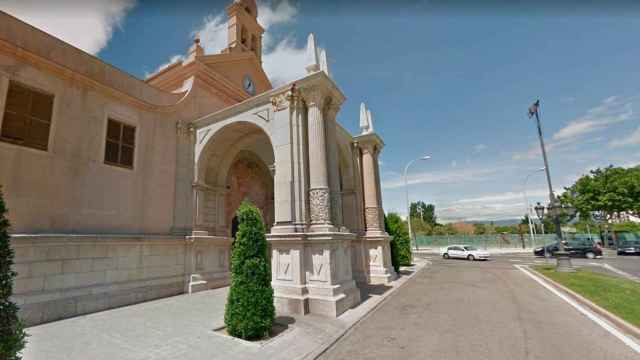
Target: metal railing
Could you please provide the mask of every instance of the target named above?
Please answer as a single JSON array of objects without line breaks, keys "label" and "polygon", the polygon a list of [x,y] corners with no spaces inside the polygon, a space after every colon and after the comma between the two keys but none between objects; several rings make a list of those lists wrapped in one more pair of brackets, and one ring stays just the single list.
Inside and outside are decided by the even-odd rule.
[{"label": "metal railing", "polygon": [[529,249],[556,242],[556,234],[538,235],[535,236],[535,242],[528,233],[522,236],[518,234],[493,234],[490,235],[416,235],[416,243],[419,248],[438,248],[456,244],[469,245],[484,249],[498,249],[502,248],[509,249]]}]

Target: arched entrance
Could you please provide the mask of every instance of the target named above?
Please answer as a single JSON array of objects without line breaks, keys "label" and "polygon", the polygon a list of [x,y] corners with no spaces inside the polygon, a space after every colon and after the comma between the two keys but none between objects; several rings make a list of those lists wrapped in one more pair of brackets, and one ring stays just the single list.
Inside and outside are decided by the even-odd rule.
[{"label": "arched entrance", "polygon": [[229,237],[233,236],[233,220],[236,211],[243,200],[248,200],[260,209],[268,229],[274,224],[274,183],[271,169],[274,163],[274,152],[269,136],[262,128],[250,122],[236,121],[214,130],[203,149],[197,164],[196,183],[198,187],[196,198],[197,205],[195,226],[197,230],[207,231],[209,235]]},{"label": "arched entrance", "polygon": [[231,224],[230,232],[230,236],[234,237],[234,220],[236,211],[242,202],[246,200],[250,202],[260,209],[267,229],[273,224],[274,206],[273,179],[268,169],[258,156],[250,151],[242,150],[238,154],[229,169],[226,181],[226,188],[224,205],[225,209],[225,224]]}]

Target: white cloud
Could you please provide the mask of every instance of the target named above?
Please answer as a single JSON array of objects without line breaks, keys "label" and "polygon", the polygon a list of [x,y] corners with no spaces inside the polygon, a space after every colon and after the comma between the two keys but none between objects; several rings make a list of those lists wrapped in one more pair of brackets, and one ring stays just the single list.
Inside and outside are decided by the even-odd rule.
[{"label": "white cloud", "polygon": [[474,151],[475,153],[479,153],[487,149],[487,145],[483,144],[477,144],[476,146],[475,144]]},{"label": "white cloud", "polygon": [[[436,207],[436,211],[438,218],[444,222],[461,221],[486,221],[521,218],[526,213],[527,209],[524,192],[514,192],[492,193],[470,198],[465,198],[446,203],[443,203],[441,207]],[[548,190],[542,188],[527,191],[527,199],[531,205],[535,202],[546,198],[548,194]]]},{"label": "white cloud", "polygon": [[[295,38],[290,34],[279,40],[275,38],[272,32],[273,28],[282,25],[293,22],[298,14],[298,8],[287,0],[275,2],[260,2],[258,6],[258,21],[265,30],[263,37],[263,67],[274,86],[278,86],[301,77],[305,76],[305,47],[296,47]],[[226,48],[228,40],[227,17],[225,11],[209,15],[204,18],[203,23],[199,28],[192,32],[193,37],[199,37],[206,54],[216,54]],[[174,55],[169,62],[160,65],[155,72],[162,70],[175,61],[184,60],[184,55]]]},{"label": "white cloud", "polygon": [[306,51],[305,47],[297,48],[292,38],[286,38],[279,43],[272,51],[263,54],[263,67],[270,79],[275,88],[276,87],[306,75],[305,65],[306,55]]},{"label": "white cloud", "polygon": [[[407,180],[408,185],[423,184],[427,183],[432,184],[441,184],[462,183],[472,181],[481,181],[490,179],[492,175],[498,173],[502,169],[494,168],[481,168],[477,169],[469,168],[463,168],[459,169],[452,169],[446,170],[425,172],[408,175]],[[381,187],[384,189],[392,189],[404,187],[404,178],[399,175],[382,181]]]},{"label": "white cloud", "polygon": [[579,118],[572,121],[566,126],[554,134],[552,138],[555,141],[570,141],[575,140],[584,135],[600,130],[617,123],[631,119],[633,116],[632,103],[632,99],[623,99],[613,96],[606,99],[598,106],[588,110],[586,114]]},{"label": "white cloud", "polygon": [[207,54],[214,54],[218,53],[227,47],[228,37],[228,31],[226,19],[226,13],[221,13],[216,15],[209,15],[204,18],[203,23],[199,29],[193,31],[192,36],[201,40],[201,45]]},{"label": "white cloud", "polygon": [[[453,203],[461,204],[476,203],[489,203],[503,201],[516,200],[520,200],[524,201],[524,192],[503,192],[505,193],[492,194],[488,194],[481,196],[472,198],[468,198],[457,200]],[[540,197],[544,196],[548,194],[548,190],[542,189],[535,189],[537,190],[527,191],[527,197]]]},{"label": "white cloud", "polygon": [[96,0],[72,1],[62,1],[45,5],[41,0],[0,0],[0,9],[42,30],[91,54],[96,54],[106,47],[112,36],[114,28],[119,26],[128,11],[132,9],[135,4],[135,0],[112,0],[108,1]]},{"label": "white cloud", "polygon": [[609,144],[610,147],[614,148],[628,146],[636,145],[640,145],[640,127],[637,129],[631,134],[627,137],[620,139],[616,139],[612,140]]}]

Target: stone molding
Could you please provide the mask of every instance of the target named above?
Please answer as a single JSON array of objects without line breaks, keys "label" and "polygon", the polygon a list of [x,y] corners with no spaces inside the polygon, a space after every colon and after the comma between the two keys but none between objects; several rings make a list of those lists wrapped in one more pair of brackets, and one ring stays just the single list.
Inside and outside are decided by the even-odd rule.
[{"label": "stone molding", "polygon": [[311,222],[316,224],[320,223],[324,224],[326,223],[330,223],[330,217],[331,213],[330,208],[330,196],[328,188],[318,188],[316,189],[310,189],[309,194],[310,212]]},{"label": "stone molding", "polygon": [[381,229],[380,218],[380,211],[379,207],[367,207],[365,208],[365,212],[366,226],[367,230],[379,230]]}]

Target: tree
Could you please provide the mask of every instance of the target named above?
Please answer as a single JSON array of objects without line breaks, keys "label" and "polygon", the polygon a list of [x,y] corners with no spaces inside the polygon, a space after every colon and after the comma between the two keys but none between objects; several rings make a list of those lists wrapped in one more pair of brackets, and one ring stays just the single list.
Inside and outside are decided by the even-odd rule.
[{"label": "tree", "polygon": [[275,316],[275,308],[273,302],[273,290],[271,286],[271,273],[268,259],[265,227],[259,209],[247,202],[243,202],[236,213],[238,220],[238,231],[232,248],[231,263],[231,285],[225,310],[225,324],[230,335],[246,339],[257,339],[268,335],[272,327]]},{"label": "tree", "polygon": [[0,189],[0,359],[13,360],[17,360],[21,359],[20,353],[25,346],[27,334],[25,333],[23,325],[18,316],[18,306],[12,302],[10,298],[13,292],[13,282],[17,274],[12,268],[14,261],[14,252],[10,245],[10,238],[8,231],[10,224],[6,217],[7,209],[5,205],[1,187]]},{"label": "tree", "polygon": [[426,224],[432,227],[437,224],[437,217],[435,214],[435,206],[432,204],[426,204],[422,201],[419,201],[411,203],[410,208],[411,220],[418,219]]},{"label": "tree", "polygon": [[626,168],[609,166],[603,169],[598,168],[578,179],[572,186],[565,188],[565,192],[560,197],[560,202],[573,206],[580,214],[582,219],[587,219],[591,211],[603,211],[608,219],[623,212],[627,212],[636,214],[640,212],[640,168]]},{"label": "tree", "polygon": [[475,223],[474,225],[473,223],[474,229],[474,234],[477,235],[483,235],[487,233],[486,227],[485,224],[479,223]]},{"label": "tree", "polygon": [[384,217],[386,231],[391,237],[390,245],[392,265],[397,273],[401,266],[411,266],[411,244],[406,224],[397,213],[389,213]]}]

